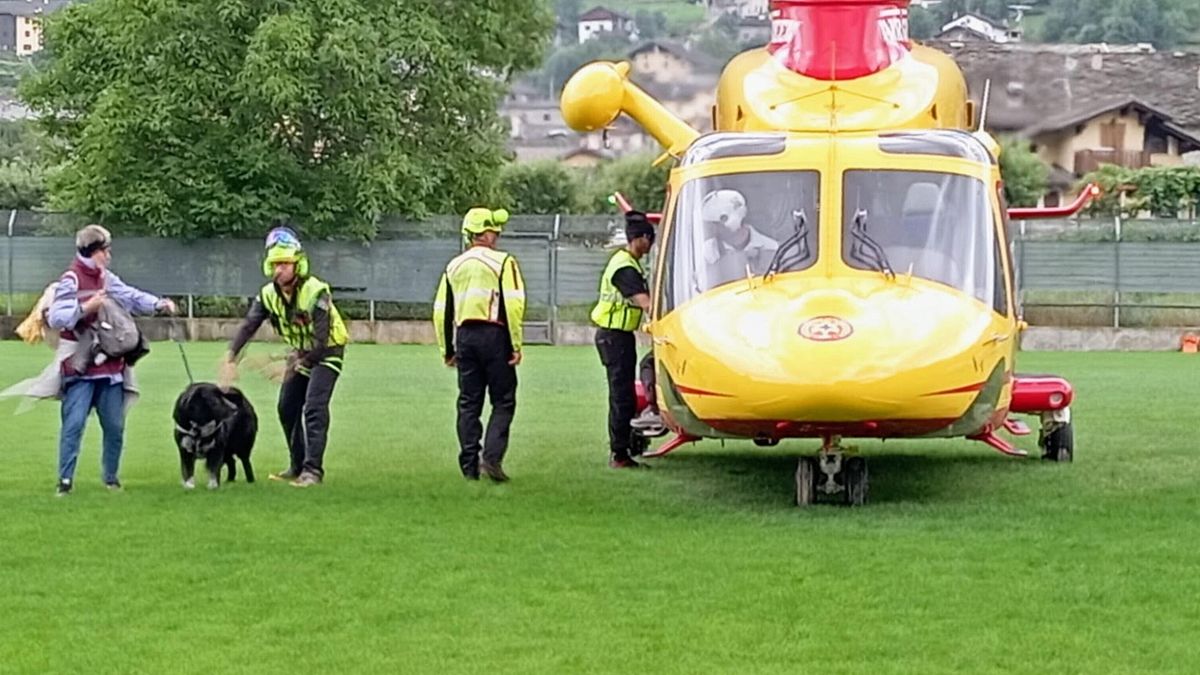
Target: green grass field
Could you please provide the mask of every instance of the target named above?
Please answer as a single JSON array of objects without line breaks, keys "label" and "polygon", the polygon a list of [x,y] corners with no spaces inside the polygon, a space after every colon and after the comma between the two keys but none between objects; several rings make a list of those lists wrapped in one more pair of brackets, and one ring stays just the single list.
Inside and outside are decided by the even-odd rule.
[{"label": "green grass field", "polygon": [[[139,369],[146,394],[129,418],[122,493],[110,494],[99,485],[99,428],[89,428],[74,495],[53,497],[58,407],[52,403],[15,418],[13,401],[0,403],[4,471],[0,472],[0,672],[515,672],[1035,673],[1196,672],[1200,667],[1200,582],[1196,570],[1200,507],[1196,357],[1174,354],[1024,354],[1020,371],[1062,373],[1076,384],[1077,462],[1061,466],[1004,457],[977,443],[952,441],[861,443],[872,472],[872,504],[855,510],[829,506],[800,511],[789,504],[796,456],[817,446],[800,440],[768,450],[745,444],[704,443],[655,462],[652,472],[620,473],[605,469],[603,373],[591,348],[531,348],[523,366],[506,485],[467,484],[456,475],[452,376],[429,347],[352,346],[335,399],[326,485],[305,491],[265,480],[188,493],[181,490],[169,416],[173,399],[187,382],[175,345],[162,343]],[[283,466],[285,450],[273,418],[273,387],[248,376],[245,385],[264,422],[254,460],[261,477]],[[3,385],[39,371],[49,351],[4,341],[0,346]],[[220,344],[187,346],[196,374],[211,379]]]}]

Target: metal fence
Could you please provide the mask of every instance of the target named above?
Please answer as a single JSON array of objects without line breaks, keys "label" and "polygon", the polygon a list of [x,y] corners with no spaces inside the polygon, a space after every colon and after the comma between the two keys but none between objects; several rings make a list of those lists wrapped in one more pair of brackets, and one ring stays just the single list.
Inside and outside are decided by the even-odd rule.
[{"label": "metal fence", "polygon": [[[1122,325],[1122,312],[1128,309],[1200,310],[1200,224],[1177,221],[1027,221],[1014,225],[1014,250],[1021,298],[1026,309],[1069,308],[1098,310],[1117,327]],[[375,302],[429,304],[444,263],[459,252],[458,218],[446,217],[420,222],[385,222],[378,237],[371,241],[306,241],[315,270],[334,287],[339,298],[367,301],[373,319]],[[519,259],[526,281],[528,303],[551,329],[562,307],[588,304],[595,299],[597,280],[607,260],[606,248],[623,224],[618,216],[516,216],[507,224],[503,247]],[[218,239],[196,241],[130,236],[116,232],[114,267],[126,281],[166,296],[253,296],[263,283],[260,240]],[[6,236],[0,238],[0,261],[5,267],[3,286],[6,314],[25,312],[30,297],[59,275],[72,256],[73,242],[68,234],[84,223],[70,215],[15,211],[7,213]]]},{"label": "metal fence", "polygon": [[[365,318],[374,319],[377,302],[431,305],[436,285],[446,262],[460,252],[459,219],[446,217],[422,222],[384,222],[378,236],[370,242],[304,240],[313,268],[333,287],[339,300],[364,300],[369,308]],[[505,228],[503,248],[518,259],[527,285],[527,304],[536,320],[527,324],[532,341],[549,340],[561,307],[594,303],[598,281],[608,256],[607,247],[623,225],[623,218],[613,216],[514,216]],[[186,296],[189,316],[193,297],[222,296],[246,298],[255,295],[263,284],[261,240],[230,239],[184,240],[120,235],[116,230],[113,267],[126,282],[162,295]],[[72,232],[85,223],[67,215],[8,211],[6,236],[0,238],[0,261],[5,270],[3,285],[6,314],[24,313],[35,295],[60,274],[73,256]]]},{"label": "metal fence", "polygon": [[1027,315],[1036,314],[1043,325],[1048,317],[1058,324],[1072,317],[1087,325],[1101,323],[1113,326],[1200,326],[1200,222],[1175,220],[1136,220],[1107,219],[1034,221],[1014,223],[1014,260],[1018,277],[1019,300]]}]

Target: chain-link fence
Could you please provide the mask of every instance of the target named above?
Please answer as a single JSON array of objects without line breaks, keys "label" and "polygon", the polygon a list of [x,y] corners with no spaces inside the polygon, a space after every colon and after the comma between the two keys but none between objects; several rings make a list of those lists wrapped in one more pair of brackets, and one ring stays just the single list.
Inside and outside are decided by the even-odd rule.
[{"label": "chain-link fence", "polygon": [[[1022,305],[1030,322],[1043,325],[1182,326],[1200,325],[1200,224],[1180,221],[1120,221],[1108,219],[1014,222],[1014,253]],[[340,302],[355,303],[361,319],[396,317],[395,313],[377,316],[380,305],[410,307],[401,317],[426,317],[443,265],[461,249],[457,217],[441,217],[422,222],[390,221],[383,223],[379,236],[371,241],[305,241],[315,271],[333,286]],[[588,305],[595,300],[599,276],[608,258],[607,248],[623,223],[617,215],[565,216],[514,216],[506,228],[502,247],[517,257],[524,273],[533,334],[553,335],[554,322],[584,320]],[[113,266],[127,282],[162,294],[186,298],[189,313],[197,309],[193,299],[217,296],[243,299],[254,295],[263,284],[261,240],[218,239],[193,241],[123,236],[117,230]],[[71,215],[7,211],[7,230],[0,247],[6,314],[23,313],[39,292],[63,270],[73,254],[72,234],[84,221]]]}]

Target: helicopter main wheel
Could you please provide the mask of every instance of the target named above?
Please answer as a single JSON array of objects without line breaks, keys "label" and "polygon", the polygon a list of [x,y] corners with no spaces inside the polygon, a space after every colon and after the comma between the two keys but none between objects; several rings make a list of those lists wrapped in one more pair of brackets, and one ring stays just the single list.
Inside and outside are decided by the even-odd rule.
[{"label": "helicopter main wheel", "polygon": [[804,507],[809,506],[815,503],[817,490],[817,478],[818,470],[816,458],[808,456],[800,457],[795,475],[796,485],[795,501],[797,506]]},{"label": "helicopter main wheel", "polygon": [[1060,410],[1042,412],[1041,426],[1038,443],[1043,452],[1042,456],[1044,460],[1056,462],[1072,462],[1074,453],[1073,430],[1070,408],[1066,407]]},{"label": "helicopter main wheel", "polygon": [[1039,439],[1039,445],[1043,451],[1042,458],[1047,461],[1060,462],[1073,462],[1073,425],[1069,423],[1060,424],[1042,432]]},{"label": "helicopter main wheel", "polygon": [[845,501],[848,506],[863,506],[868,500],[868,472],[865,458],[859,457],[851,457],[845,460],[843,467],[843,477],[845,492]]},{"label": "helicopter main wheel", "polygon": [[634,431],[631,434],[629,452],[631,457],[641,457],[649,447],[650,442],[648,437]]}]

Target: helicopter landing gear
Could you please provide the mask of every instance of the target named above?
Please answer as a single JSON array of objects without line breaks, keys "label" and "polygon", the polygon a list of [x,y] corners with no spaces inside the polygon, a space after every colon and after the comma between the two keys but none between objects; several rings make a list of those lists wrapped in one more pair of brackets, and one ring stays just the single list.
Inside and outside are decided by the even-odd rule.
[{"label": "helicopter landing gear", "polygon": [[834,436],[825,438],[821,452],[815,457],[800,457],[796,472],[796,504],[802,507],[812,505],[823,496],[851,506],[860,506],[866,503],[868,496],[868,473],[865,457],[847,456],[839,444],[840,439]]},{"label": "helicopter landing gear", "polygon": [[630,445],[629,452],[631,457],[641,457],[649,448],[649,438],[633,430],[630,437]]},{"label": "helicopter landing gear", "polygon": [[1070,410],[1069,406],[1058,410],[1043,412],[1041,416],[1041,426],[1038,443],[1043,452],[1042,456],[1044,460],[1056,462],[1073,462],[1073,426],[1071,420]]}]

